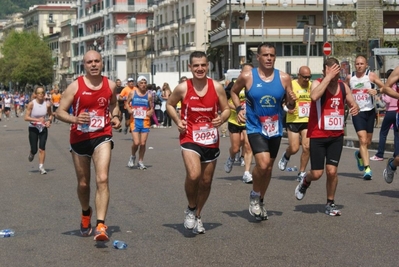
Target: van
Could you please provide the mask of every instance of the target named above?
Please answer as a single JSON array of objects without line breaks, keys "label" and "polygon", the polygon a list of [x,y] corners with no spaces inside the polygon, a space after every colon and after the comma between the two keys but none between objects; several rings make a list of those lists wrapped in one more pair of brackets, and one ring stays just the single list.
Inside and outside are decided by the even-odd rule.
[{"label": "van", "polygon": [[241,72],[241,69],[229,69],[225,74],[225,86],[227,86],[230,82],[235,80],[236,79],[237,79]]}]

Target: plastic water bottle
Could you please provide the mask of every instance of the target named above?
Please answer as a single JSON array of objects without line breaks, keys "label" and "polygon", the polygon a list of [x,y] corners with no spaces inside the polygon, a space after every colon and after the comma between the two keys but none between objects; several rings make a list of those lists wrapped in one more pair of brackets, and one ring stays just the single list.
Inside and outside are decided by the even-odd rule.
[{"label": "plastic water bottle", "polygon": [[124,241],[116,240],[113,242],[113,246],[115,249],[119,249],[122,250],[127,248],[127,244]]},{"label": "plastic water bottle", "polygon": [[14,236],[15,232],[14,230],[10,229],[2,229],[4,230],[0,230],[0,237],[3,238],[10,237]]},{"label": "plastic water bottle", "polygon": [[[86,124],[82,124],[81,127],[81,131],[85,133],[87,133],[89,130],[89,124],[85,123]],[[88,112],[88,109],[85,109],[85,112]]]},{"label": "plastic water bottle", "polygon": [[291,172],[298,171],[298,170],[297,166],[293,166],[295,167],[290,168],[292,167],[287,168],[286,171]]}]

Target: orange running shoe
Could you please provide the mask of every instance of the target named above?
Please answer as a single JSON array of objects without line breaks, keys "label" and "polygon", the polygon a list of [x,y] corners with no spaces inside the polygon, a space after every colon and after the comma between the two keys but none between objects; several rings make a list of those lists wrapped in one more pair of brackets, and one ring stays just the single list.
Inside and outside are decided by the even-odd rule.
[{"label": "orange running shoe", "polygon": [[85,216],[81,215],[81,219],[80,230],[82,236],[86,237],[90,235],[92,231],[91,220],[92,213],[92,209],[93,208],[89,207],[90,211],[90,215],[89,216]]},{"label": "orange running shoe", "polygon": [[108,235],[106,231],[107,230],[107,226],[105,224],[99,223],[96,228],[95,230],[95,234],[94,239],[96,241],[108,241],[109,239]]}]

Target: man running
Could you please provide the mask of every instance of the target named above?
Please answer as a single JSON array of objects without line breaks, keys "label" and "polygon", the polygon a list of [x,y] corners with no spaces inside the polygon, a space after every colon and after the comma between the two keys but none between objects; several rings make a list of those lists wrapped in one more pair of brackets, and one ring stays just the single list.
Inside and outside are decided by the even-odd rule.
[{"label": "man running", "polygon": [[139,76],[137,80],[138,89],[132,90],[129,94],[125,105],[125,109],[127,110],[130,115],[130,128],[132,135],[133,142],[131,150],[132,154],[131,155],[128,163],[128,167],[132,168],[135,164],[137,150],[139,150],[139,155],[138,168],[141,170],[146,170],[147,168],[143,162],[146,149],[146,143],[150,130],[151,124],[150,119],[154,111],[153,103],[152,98],[152,93],[147,90],[147,79],[143,76]]},{"label": "man running", "polygon": [[[57,118],[62,121],[71,124],[70,136],[71,152],[77,177],[78,185],[77,191],[82,210],[81,222],[80,229],[82,236],[89,236],[92,231],[91,223],[92,209],[90,206],[90,185],[91,161],[93,161],[96,175],[96,192],[95,203],[97,219],[94,240],[101,241],[105,241],[109,240],[105,223],[105,218],[107,213],[109,200],[109,184],[108,180],[111,157],[111,151],[113,146],[112,135],[112,124],[114,128],[120,128],[119,111],[116,98],[115,83],[100,74],[103,68],[103,61],[100,53],[90,50],[84,56],[83,61],[86,74],[80,77],[68,86],[63,95],[58,109],[56,113]],[[73,114],[69,115],[69,109],[72,105]]]},{"label": "man running", "polygon": [[134,79],[132,78],[128,78],[128,83],[126,87],[120,92],[118,99],[118,101],[123,101],[124,105],[124,109],[122,111],[125,117],[125,123],[124,134],[127,134],[128,130],[130,127],[130,115],[128,111],[127,111],[125,107],[126,107],[127,99],[131,91],[138,89],[134,86]]},{"label": "man running", "polygon": [[311,104],[307,135],[310,139],[310,153],[311,169],[299,183],[295,190],[295,195],[298,200],[302,200],[306,192],[312,181],[318,180],[323,174],[325,167],[327,179],[326,183],[327,197],[327,202],[325,208],[325,214],[332,216],[341,216],[341,211],[335,206],[335,194],[338,182],[338,177],[337,172],[343,146],[344,138],[344,126],[345,100],[349,107],[349,112],[352,116],[356,116],[359,112],[359,108],[352,95],[348,86],[339,80],[340,72],[340,66],[338,60],[334,58],[328,58],[323,65],[323,70],[324,78],[318,79],[312,83],[310,96],[312,100]]},{"label": "man running", "polygon": [[[189,67],[192,73],[193,78],[178,84],[168,99],[166,107],[169,115],[177,126],[180,136],[180,143],[182,150],[182,155],[186,170],[185,189],[188,202],[188,206],[185,212],[184,228],[191,229],[196,234],[201,234],[205,233],[201,218],[201,212],[209,196],[214,172],[216,165],[217,159],[220,153],[219,146],[219,137],[218,128],[222,123],[228,119],[230,113],[225,92],[222,85],[211,79],[207,78],[209,64],[206,54],[201,51],[195,51],[190,54],[190,62]],[[181,100],[181,113],[180,118],[177,114],[176,105]]]},{"label": "man running", "polygon": [[346,81],[345,81],[350,88],[354,98],[361,110],[357,116],[351,118],[359,140],[359,149],[354,152],[359,171],[364,171],[363,180],[372,180],[372,172],[369,163],[369,156],[368,147],[371,143],[372,139],[376,114],[374,106],[374,96],[379,93],[379,89],[375,89],[375,84],[381,89],[384,85],[375,73],[371,72],[368,68],[367,60],[364,56],[360,55],[355,58],[355,65],[356,71],[346,77]]},{"label": "man running", "polygon": [[300,167],[297,179],[300,182],[306,174],[305,170],[309,160],[309,139],[307,136],[308,123],[311,98],[310,100],[311,72],[310,68],[306,66],[301,66],[298,72],[298,78],[292,81],[292,87],[297,99],[295,108],[291,110],[285,105],[283,105],[284,110],[287,112],[286,121],[289,145],[279,162],[278,166],[281,171],[285,170],[290,157],[298,152],[300,145],[302,145],[302,153],[300,161]]},{"label": "man running", "polygon": [[[259,62],[259,67],[246,72],[242,72],[233,86],[231,93],[231,97],[236,109],[239,122],[246,122],[246,128],[250,145],[255,158],[256,164],[252,172],[253,184],[253,188],[250,194],[249,212],[257,220],[267,220],[268,216],[264,204],[264,197],[271,179],[273,165],[279,149],[283,131],[282,120],[282,105],[284,98],[288,108],[292,110],[295,106],[296,97],[292,90],[291,79],[290,75],[274,68],[276,57],[276,49],[272,43],[263,43],[258,46],[257,53],[257,59]],[[244,109],[240,103],[239,94],[244,86],[246,90],[246,104]]]}]

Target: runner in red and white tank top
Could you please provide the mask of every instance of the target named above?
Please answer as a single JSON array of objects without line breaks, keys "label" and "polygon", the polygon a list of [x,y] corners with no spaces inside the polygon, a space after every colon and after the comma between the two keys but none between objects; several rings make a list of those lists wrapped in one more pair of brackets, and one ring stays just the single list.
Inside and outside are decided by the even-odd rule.
[{"label": "runner in red and white tank top", "polygon": [[181,119],[187,121],[187,128],[186,132],[180,134],[180,144],[189,143],[195,143],[201,146],[206,146],[210,148],[215,148],[219,147],[219,134],[217,128],[213,127],[212,122],[218,111],[219,100],[213,84],[213,80],[208,78],[208,90],[204,96],[200,97],[195,91],[191,79],[187,80],[187,93],[181,104]]},{"label": "runner in red and white tank top", "polygon": [[[75,95],[72,106],[73,110],[73,115],[76,116],[83,112],[88,112],[90,115],[90,120],[88,132],[82,130],[81,124],[71,124],[70,144],[74,144],[86,140],[95,138],[106,135],[112,136],[112,129],[109,116],[109,106],[112,95],[112,92],[110,88],[106,77],[102,77],[102,88],[98,90],[92,90],[85,84],[83,76],[78,78],[78,89]],[[92,100],[96,98],[96,102]]]}]

